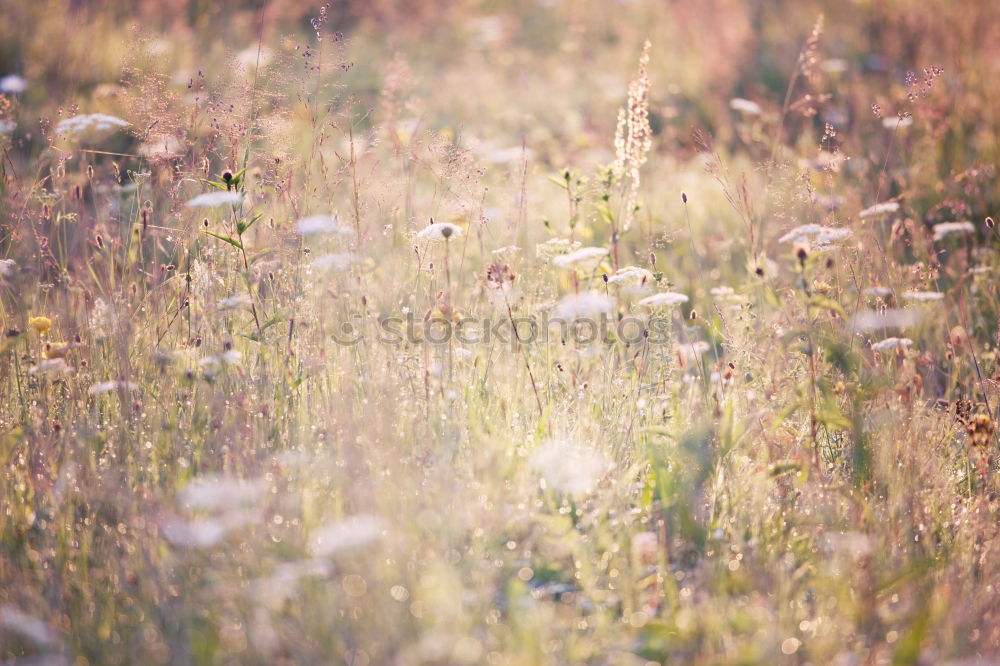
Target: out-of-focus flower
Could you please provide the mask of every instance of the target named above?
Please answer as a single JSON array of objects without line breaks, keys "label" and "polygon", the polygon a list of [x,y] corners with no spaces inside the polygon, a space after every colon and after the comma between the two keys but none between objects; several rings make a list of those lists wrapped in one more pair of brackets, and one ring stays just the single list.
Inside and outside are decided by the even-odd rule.
[{"label": "out-of-focus flower", "polygon": [[[55,632],[44,622],[40,619],[28,614],[9,604],[0,605],[0,630],[19,634],[41,648],[54,647],[57,643]],[[44,659],[32,659],[32,663],[42,663]]]},{"label": "out-of-focus flower", "polygon": [[457,225],[446,222],[432,223],[420,230],[417,234],[418,238],[429,240],[447,240],[460,236],[462,232],[462,228]]},{"label": "out-of-focus flower", "polygon": [[943,299],[945,295],[941,292],[933,291],[929,291],[910,290],[901,294],[902,299],[920,302],[926,302],[937,301]]},{"label": "out-of-focus flower", "polygon": [[357,257],[349,253],[334,253],[322,255],[313,260],[310,265],[314,269],[318,269],[322,270],[329,269],[340,271],[346,270],[351,264],[357,262]]},{"label": "out-of-focus flower", "polygon": [[244,307],[249,308],[252,303],[250,296],[246,294],[237,294],[218,301],[218,307],[223,310],[230,310]]},{"label": "out-of-focus flower", "polygon": [[786,243],[807,243],[811,241],[817,246],[824,247],[836,241],[845,239],[852,234],[851,229],[828,227],[812,223],[800,226],[791,230],[779,238],[779,242]]},{"label": "out-of-focus flower", "polygon": [[911,309],[888,309],[884,310],[870,310],[860,311],[850,317],[848,324],[852,332],[862,332],[879,331],[889,329],[905,329],[916,325],[920,319],[919,313]]},{"label": "out-of-focus flower", "polygon": [[55,358],[53,359],[43,360],[36,365],[29,368],[28,373],[33,376],[38,374],[45,375],[68,375],[74,373],[74,368],[68,365],[64,358]]},{"label": "out-of-focus flower", "polygon": [[555,317],[570,321],[598,315],[602,313],[609,313],[614,309],[615,301],[609,297],[599,293],[591,291],[578,294],[570,294],[561,299],[554,309]]},{"label": "out-of-focus flower", "polygon": [[354,232],[347,227],[342,226],[338,217],[329,215],[316,215],[300,219],[296,224],[296,228],[301,235],[306,236],[322,234],[334,234],[349,235]]},{"label": "out-of-focus flower", "polygon": [[42,316],[36,316],[34,317],[30,317],[28,321],[28,326],[33,329],[41,335],[47,335],[52,325],[52,321],[48,317]]},{"label": "out-of-focus flower", "polygon": [[564,268],[586,270],[594,268],[602,262],[609,252],[606,248],[592,247],[584,247],[569,253],[552,258],[552,264]]},{"label": "out-of-focus flower", "polygon": [[92,385],[88,390],[89,395],[94,395],[123,390],[135,391],[139,388],[137,384],[131,382],[116,380],[110,380]]},{"label": "out-of-focus flower", "polygon": [[729,101],[731,109],[747,115],[752,115],[757,116],[761,114],[762,110],[759,104],[743,98],[734,98]]},{"label": "out-of-focus flower", "polygon": [[547,487],[572,495],[586,494],[592,491],[601,477],[614,466],[604,454],[587,445],[565,440],[550,440],[538,448],[530,457],[530,467],[542,476]]},{"label": "out-of-focus flower", "polygon": [[328,523],[314,530],[310,538],[309,544],[310,552],[316,557],[327,557],[341,551],[360,548],[380,538],[387,527],[385,522],[379,517],[368,515],[357,515],[346,519]]},{"label": "out-of-focus flower", "polygon": [[637,305],[651,307],[663,307],[672,306],[688,302],[689,298],[686,295],[674,292],[662,292],[644,298],[637,302]]},{"label": "out-of-focus flower", "polygon": [[900,204],[897,202],[882,202],[869,207],[859,212],[859,217],[862,219],[866,219],[872,217],[889,214],[897,212],[900,208]]},{"label": "out-of-focus flower", "polygon": [[0,261],[0,277],[11,277],[15,273],[17,266],[16,262],[9,259],[5,259]]},{"label": "out-of-focus flower", "polygon": [[957,221],[953,222],[945,222],[934,225],[933,230],[933,240],[938,241],[951,234],[960,233],[973,234],[976,230],[975,225],[969,221]]},{"label": "out-of-focus flower", "polygon": [[874,351],[885,351],[900,348],[905,348],[910,346],[913,344],[913,340],[909,338],[889,337],[878,342],[872,343],[871,348]]},{"label": "out-of-focus flower", "polygon": [[23,77],[17,74],[10,74],[0,78],[0,93],[4,94],[19,95],[23,93],[27,90],[28,83]]},{"label": "out-of-focus flower", "polygon": [[58,123],[55,129],[55,133],[61,136],[74,139],[95,141],[105,138],[120,129],[128,127],[130,123],[118,117],[100,113],[93,114],[83,114],[64,119]]},{"label": "out-of-focus flower", "polygon": [[650,284],[654,279],[653,273],[646,269],[634,266],[628,266],[619,269],[614,275],[608,278],[608,283],[614,283],[630,281],[642,284]]},{"label": "out-of-focus flower", "polygon": [[233,191],[222,191],[221,190],[201,194],[194,197],[186,203],[186,207],[219,207],[229,205],[238,205],[242,203],[243,198],[240,193]]}]

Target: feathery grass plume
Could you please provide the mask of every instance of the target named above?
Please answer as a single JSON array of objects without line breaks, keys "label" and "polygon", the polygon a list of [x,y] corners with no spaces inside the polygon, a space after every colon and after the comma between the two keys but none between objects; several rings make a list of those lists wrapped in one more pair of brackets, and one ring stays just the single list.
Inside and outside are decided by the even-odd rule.
[{"label": "feathery grass plume", "polygon": [[651,43],[647,40],[644,44],[639,60],[637,75],[629,82],[627,104],[619,110],[614,142],[616,154],[616,158],[612,168],[616,178],[623,182],[624,192],[624,207],[621,226],[622,231],[627,231],[632,224],[641,180],[641,168],[646,162],[648,153],[652,146],[652,132],[649,121],[649,98],[650,82],[647,71]]}]

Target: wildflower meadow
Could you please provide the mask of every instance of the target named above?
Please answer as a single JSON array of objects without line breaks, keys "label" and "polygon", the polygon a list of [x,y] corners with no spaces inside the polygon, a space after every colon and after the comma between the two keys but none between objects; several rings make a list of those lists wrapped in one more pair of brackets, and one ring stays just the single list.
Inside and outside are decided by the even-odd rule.
[{"label": "wildflower meadow", "polygon": [[984,0],[269,0],[0,0],[0,663],[32,666],[249,664],[446,665],[1000,665],[1000,292],[1000,177],[1000,4]]}]

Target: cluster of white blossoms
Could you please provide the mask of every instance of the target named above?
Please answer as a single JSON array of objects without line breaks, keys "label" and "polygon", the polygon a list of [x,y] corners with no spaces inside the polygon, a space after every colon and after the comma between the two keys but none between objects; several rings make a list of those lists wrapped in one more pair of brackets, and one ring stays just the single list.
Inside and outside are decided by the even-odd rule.
[{"label": "cluster of white blossoms", "polygon": [[193,198],[186,203],[186,207],[219,207],[229,205],[239,205],[243,202],[243,197],[240,193],[232,191],[222,191],[221,190],[201,194]]},{"label": "cluster of white blossoms", "polygon": [[568,253],[554,257],[552,260],[553,265],[563,268],[586,271],[596,268],[604,259],[609,253],[606,248],[594,247],[584,247]]},{"label": "cluster of white blossoms", "polygon": [[850,229],[842,228],[828,227],[813,223],[794,228],[778,239],[780,243],[811,243],[814,250],[827,248],[833,243],[848,238],[852,233]]},{"label": "cluster of white blossoms", "polygon": [[309,236],[323,234],[329,234],[350,235],[354,232],[350,229],[341,225],[339,218],[335,215],[315,215],[300,219],[296,224],[296,228],[299,233],[304,236]]},{"label": "cluster of white blossoms", "polygon": [[118,130],[130,126],[129,122],[117,117],[100,113],[93,114],[83,114],[64,119],[58,123],[55,129],[56,134],[72,139],[95,141],[105,138]]},{"label": "cluster of white blossoms", "polygon": [[385,521],[375,516],[363,514],[349,517],[345,519],[327,523],[313,531],[309,540],[309,550],[314,557],[327,557],[343,550],[360,548],[380,538],[387,527]]},{"label": "cluster of white blossoms", "polygon": [[858,216],[862,219],[895,213],[900,209],[900,204],[897,202],[884,202],[882,203],[878,203],[859,212]]},{"label": "cluster of white blossoms", "polygon": [[166,539],[178,546],[200,548],[209,548],[218,544],[234,531],[259,521],[261,514],[259,504],[264,498],[270,486],[269,482],[262,478],[246,480],[227,476],[204,475],[196,478],[185,486],[179,494],[179,506],[186,515],[165,518],[161,522],[161,528]]},{"label": "cluster of white blossoms", "polygon": [[969,221],[942,222],[933,226],[933,240],[938,241],[949,235],[959,233],[970,234],[974,233],[976,229],[974,224]]},{"label": "cluster of white blossoms", "polygon": [[913,340],[909,338],[889,337],[878,342],[870,344],[873,351],[884,351],[902,348],[907,348],[913,344]]},{"label": "cluster of white blossoms", "polygon": [[684,294],[673,292],[663,292],[649,296],[638,301],[637,305],[651,307],[664,307],[677,305],[688,302],[689,298]]}]

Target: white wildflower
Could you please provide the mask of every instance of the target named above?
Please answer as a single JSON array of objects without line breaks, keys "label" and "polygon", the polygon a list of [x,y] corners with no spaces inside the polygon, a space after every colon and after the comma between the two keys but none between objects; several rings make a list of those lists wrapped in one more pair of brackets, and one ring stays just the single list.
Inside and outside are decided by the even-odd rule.
[{"label": "white wildflower", "polygon": [[232,191],[222,191],[221,190],[201,194],[188,201],[186,207],[218,207],[230,205],[236,206],[242,204],[243,198],[240,193]]},{"label": "white wildflower", "polygon": [[558,256],[552,259],[552,264],[564,268],[587,270],[594,268],[601,263],[608,254],[607,248],[591,247],[584,247],[570,253]]},{"label": "white wildflower", "polygon": [[557,318],[567,321],[586,318],[613,311],[615,304],[614,300],[607,296],[591,291],[577,294],[570,294],[561,299],[554,309],[554,313]]},{"label": "white wildflower", "polygon": [[749,115],[761,115],[762,110],[759,104],[743,98],[732,98],[729,103],[732,110]]},{"label": "white wildflower", "polygon": [[106,114],[96,113],[94,114],[83,114],[64,119],[58,123],[55,129],[56,134],[71,138],[94,141],[102,139],[118,130],[129,126],[128,121]]},{"label": "white wildflower", "polygon": [[237,294],[218,301],[218,307],[223,310],[230,310],[245,307],[249,308],[252,302],[250,296],[247,294]]},{"label": "white wildflower", "polygon": [[674,292],[663,292],[649,296],[638,301],[637,305],[642,306],[655,307],[672,306],[688,302],[689,298],[686,295]]},{"label": "white wildflower", "polygon": [[99,297],[94,301],[94,305],[90,314],[90,328],[95,339],[102,339],[108,337],[115,329],[117,322],[117,315],[113,307],[106,302],[103,298]]},{"label": "white wildflower", "polygon": [[221,543],[231,532],[260,521],[260,512],[254,509],[228,510],[217,516],[196,518],[189,520],[174,517],[165,519],[161,522],[160,527],[165,538],[172,543],[179,546],[199,548],[209,548]]},{"label": "white wildflower", "polygon": [[353,263],[357,261],[355,255],[348,253],[334,253],[321,255],[311,262],[310,266],[314,269],[320,270],[331,269],[337,271],[341,271],[345,270]]},{"label": "white wildflower", "polygon": [[581,243],[564,238],[553,238],[536,246],[536,256],[544,260],[550,260],[555,257],[572,252],[581,247]]},{"label": "white wildflower", "polygon": [[936,291],[928,291],[910,290],[905,292],[901,295],[903,299],[919,302],[928,302],[940,300],[944,298],[944,294]]},{"label": "white wildflower", "polygon": [[270,486],[269,482],[262,477],[247,479],[221,475],[207,474],[192,479],[179,493],[179,505],[186,510],[222,511],[254,505],[262,499]]},{"label": "white wildflower", "polygon": [[563,440],[550,440],[538,448],[530,457],[530,467],[543,477],[546,486],[558,491],[572,495],[586,494],[592,491],[601,477],[614,466],[604,454],[587,445]]},{"label": "white wildflower", "polygon": [[711,345],[705,341],[696,341],[677,345],[677,350],[685,361],[689,362],[696,361],[702,355],[711,350]]},{"label": "white wildflower", "polygon": [[366,515],[356,515],[346,519],[325,524],[313,531],[309,543],[310,552],[316,557],[327,557],[340,551],[361,548],[380,538],[387,527],[384,521],[376,516]]},{"label": "white wildflower", "polygon": [[29,375],[34,375],[38,374],[47,375],[68,375],[74,373],[74,368],[68,365],[64,358],[58,358],[48,359],[40,361],[38,365],[30,367],[28,371]]},{"label": "white wildflower", "polygon": [[975,225],[969,221],[942,222],[933,226],[933,239],[936,241],[942,240],[945,236],[956,233],[966,233],[971,234],[976,231]]},{"label": "white wildflower", "polygon": [[13,121],[2,119],[0,119],[0,135],[8,134],[13,132],[16,128],[16,123]]},{"label": "white wildflower", "polygon": [[889,337],[878,342],[870,344],[873,351],[883,351],[908,347],[913,344],[913,340],[909,338]]},{"label": "white wildflower", "polygon": [[879,286],[875,286],[873,287],[867,288],[864,292],[866,296],[881,298],[885,298],[891,295],[892,291],[888,288]]},{"label": "white wildflower", "polygon": [[651,283],[654,279],[653,273],[646,269],[634,266],[628,266],[619,269],[614,275],[608,278],[608,283],[614,283],[632,281],[642,284]]},{"label": "white wildflower", "polygon": [[816,194],[813,197],[813,202],[822,209],[828,211],[834,211],[838,209],[843,205],[844,198],[836,195]]},{"label": "white wildflower", "polygon": [[796,227],[779,238],[779,242],[784,243],[806,243],[811,241],[820,246],[826,246],[833,242],[845,239],[852,234],[851,229],[828,227],[812,223]]},{"label": "white wildflower", "polygon": [[896,309],[887,309],[885,310],[864,310],[852,315],[849,321],[849,327],[854,332],[861,332],[878,331],[888,329],[903,329],[915,326],[920,320],[920,314],[912,310]]},{"label": "white wildflower", "polygon": [[446,240],[460,236],[462,232],[462,228],[457,225],[446,222],[440,222],[431,224],[423,228],[416,234],[418,238],[429,240]]},{"label": "white wildflower", "polygon": [[15,260],[5,259],[0,261],[0,277],[11,277],[16,272],[17,266]]},{"label": "white wildflower", "polygon": [[106,393],[121,390],[138,390],[138,385],[131,382],[115,380],[111,380],[92,385],[88,390],[88,394],[93,395]]},{"label": "white wildflower", "polygon": [[0,93],[4,94],[19,95],[26,91],[28,85],[26,79],[19,75],[15,74],[10,74],[0,78]]},{"label": "white wildflower", "polygon": [[891,214],[897,212],[900,208],[900,204],[897,202],[882,202],[869,207],[859,212],[859,216],[861,219],[865,219],[885,214]]},{"label": "white wildflower", "polygon": [[[26,613],[12,605],[5,604],[0,607],[0,629],[0,633],[10,632],[19,634],[40,647],[47,647],[54,646],[57,642],[55,632],[42,620]],[[41,663],[45,659],[30,659],[33,663]],[[20,663],[20,659],[9,663]],[[30,660],[26,658],[23,662],[27,663]]]},{"label": "white wildflower", "polygon": [[300,219],[296,224],[297,231],[304,236],[333,233],[344,235],[349,235],[354,232],[347,227],[341,226],[339,217],[328,215],[316,215]]}]

